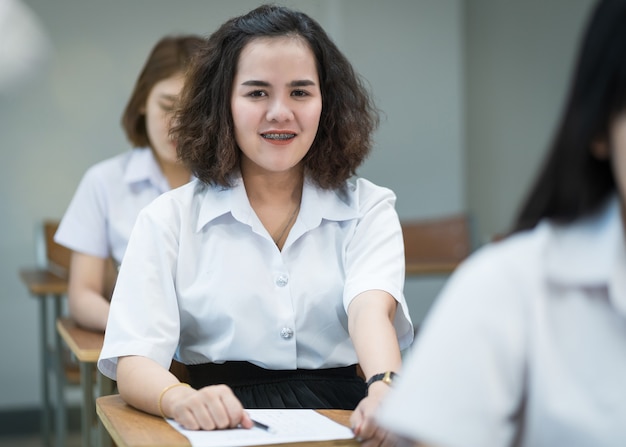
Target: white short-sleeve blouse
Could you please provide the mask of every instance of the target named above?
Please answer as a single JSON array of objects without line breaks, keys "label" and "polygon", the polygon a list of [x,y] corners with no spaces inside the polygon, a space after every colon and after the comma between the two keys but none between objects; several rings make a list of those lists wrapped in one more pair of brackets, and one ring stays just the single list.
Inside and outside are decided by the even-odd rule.
[{"label": "white short-sleeve blouse", "polygon": [[123,257],[135,221],[140,210],[157,197],[171,188],[158,165],[151,148],[137,148],[98,163],[88,169],[81,181],[61,221],[55,236],[56,242],[78,252],[102,258],[112,257],[119,264]]},{"label": "white short-sleeve blouse", "polygon": [[299,214],[281,252],[250,206],[243,183],[240,177],[233,188],[207,187],[197,180],[161,196],[140,213],[131,237],[114,292],[104,344],[98,364],[104,374],[115,379],[118,356],[144,355],[168,368],[173,357],[185,364],[232,361],[247,361],[269,369],[314,369],[344,366],[358,362],[348,333],[347,310],[349,304],[359,293],[373,289],[387,290],[399,303],[395,325],[401,347],[407,347],[412,342],[413,330],[403,292],[404,276],[403,240],[393,192],[362,179],[350,184],[343,193],[323,190],[305,181]]},{"label": "white short-sleeve blouse", "polygon": [[462,265],[449,281],[424,324],[395,388],[383,405],[379,417],[381,423],[393,431],[428,444],[445,447],[560,446],[591,446],[616,447],[626,445],[626,249],[618,200],[612,200],[602,211],[591,217],[565,226],[544,222],[531,231],[523,232],[480,250]]}]

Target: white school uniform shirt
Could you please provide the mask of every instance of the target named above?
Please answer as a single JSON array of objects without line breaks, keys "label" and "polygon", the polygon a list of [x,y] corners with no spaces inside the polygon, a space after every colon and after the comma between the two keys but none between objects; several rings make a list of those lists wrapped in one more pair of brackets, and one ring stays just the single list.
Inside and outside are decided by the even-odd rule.
[{"label": "white school uniform shirt", "polygon": [[618,201],[614,198],[600,213],[564,227],[543,221],[533,229],[482,249],[461,266],[444,289],[415,344],[397,385],[379,411],[379,422],[391,430],[413,439],[441,447],[556,446],[626,446],[626,249]]},{"label": "white school uniform shirt", "polygon": [[163,174],[150,148],[137,148],[98,163],[88,169],[82,179],[68,208],[61,221],[54,238],[56,242],[74,251],[102,258],[112,256],[118,265],[121,263],[135,221],[140,210],[157,197],[170,189],[169,183]]},{"label": "white school uniform shirt", "polygon": [[104,344],[98,364],[103,374],[116,380],[117,357],[131,355],[146,356],[168,369],[173,357],[185,364],[233,361],[248,361],[268,369],[310,369],[340,367],[356,363],[357,358],[348,333],[347,307],[359,293],[373,289],[387,290],[399,303],[395,324],[401,348],[412,343],[413,329],[403,292],[404,276],[403,240],[393,192],[361,179],[347,188],[345,194],[320,189],[307,180],[304,184],[300,212],[280,252],[251,207],[240,176],[232,188],[210,187],[196,181],[161,196],[140,213],[131,237],[114,292]]}]

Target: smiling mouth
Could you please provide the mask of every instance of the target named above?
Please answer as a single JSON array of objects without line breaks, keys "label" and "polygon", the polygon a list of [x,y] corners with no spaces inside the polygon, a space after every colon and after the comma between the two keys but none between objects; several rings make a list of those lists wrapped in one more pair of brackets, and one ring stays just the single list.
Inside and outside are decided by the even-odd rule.
[{"label": "smiling mouth", "polygon": [[294,138],[295,138],[296,134],[292,133],[265,133],[260,135],[265,139],[276,140],[288,140]]}]

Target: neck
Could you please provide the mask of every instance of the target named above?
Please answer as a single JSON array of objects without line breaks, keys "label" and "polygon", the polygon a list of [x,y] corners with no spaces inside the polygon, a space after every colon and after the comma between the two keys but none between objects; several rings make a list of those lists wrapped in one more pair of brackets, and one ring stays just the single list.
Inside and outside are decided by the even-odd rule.
[{"label": "neck", "polygon": [[300,203],[302,192],[304,177],[302,170],[269,175],[261,174],[242,173],[242,177],[245,185],[247,194],[249,199],[252,204],[258,204],[274,206],[283,204],[296,204]]},{"label": "neck", "polygon": [[183,164],[179,163],[171,164],[173,163],[162,163],[161,161],[160,165],[161,169],[171,188],[173,189],[183,185],[189,182],[191,174],[187,168]]}]

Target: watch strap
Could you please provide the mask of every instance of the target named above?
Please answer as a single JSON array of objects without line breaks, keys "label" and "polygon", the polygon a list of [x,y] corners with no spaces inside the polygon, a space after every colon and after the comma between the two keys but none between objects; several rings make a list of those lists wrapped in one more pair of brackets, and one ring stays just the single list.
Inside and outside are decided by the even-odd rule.
[{"label": "watch strap", "polygon": [[393,381],[397,375],[395,372],[391,371],[387,371],[383,373],[376,374],[369,379],[366,383],[367,388],[369,388],[371,384],[377,381],[382,381],[387,384],[391,386]]}]

